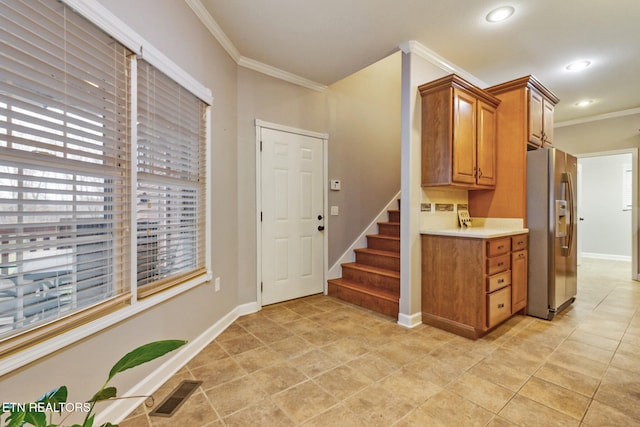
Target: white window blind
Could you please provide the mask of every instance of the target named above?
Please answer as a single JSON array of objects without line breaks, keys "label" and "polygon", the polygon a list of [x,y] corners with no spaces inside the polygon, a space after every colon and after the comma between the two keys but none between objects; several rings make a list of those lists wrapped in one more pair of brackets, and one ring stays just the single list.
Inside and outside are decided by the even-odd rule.
[{"label": "white window blind", "polygon": [[0,340],[28,327],[45,323],[126,293],[127,287],[123,279],[129,277],[129,204],[131,188],[129,169],[129,51],[102,31],[61,3],[54,1],[1,1],[0,6]]},{"label": "white window blind", "polygon": [[150,288],[161,287],[179,280],[184,280],[184,276],[204,273],[205,266],[205,210],[206,206],[205,173],[206,104],[198,98],[144,60],[138,60],[137,169],[137,276],[140,296],[146,296],[145,285]]}]

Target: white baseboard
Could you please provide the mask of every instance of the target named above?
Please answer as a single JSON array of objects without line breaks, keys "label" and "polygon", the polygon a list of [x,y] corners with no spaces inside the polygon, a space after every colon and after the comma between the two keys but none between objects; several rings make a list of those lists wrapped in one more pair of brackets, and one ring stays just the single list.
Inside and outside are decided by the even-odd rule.
[{"label": "white baseboard", "polygon": [[418,312],[410,315],[399,313],[398,317],[398,321],[397,323],[401,326],[409,328],[413,328],[419,326],[422,322],[422,313]]},{"label": "white baseboard", "polygon": [[401,195],[399,191],[394,197],[369,225],[358,237],[329,270],[327,276],[327,280],[342,277],[342,270],[341,265],[344,263],[355,262],[355,255],[354,250],[358,248],[363,248],[367,246],[366,236],[370,234],[377,234],[377,223],[386,221],[388,217],[387,210],[396,210],[392,207],[395,205],[397,209],[397,201]]},{"label": "white baseboard", "polygon": [[631,262],[632,259],[631,256],[617,255],[611,254],[591,253],[583,252],[582,255],[583,258],[590,258],[607,260],[620,261],[624,261]]},{"label": "white baseboard", "polygon": [[[251,303],[238,306],[193,340],[187,343],[170,359],[128,391],[122,396],[150,396],[160,387],[216,338],[237,319],[241,316],[257,312],[258,308],[257,303]],[[120,423],[141,404],[145,401],[146,397],[115,400],[97,413],[94,425],[101,425],[106,422]]]}]

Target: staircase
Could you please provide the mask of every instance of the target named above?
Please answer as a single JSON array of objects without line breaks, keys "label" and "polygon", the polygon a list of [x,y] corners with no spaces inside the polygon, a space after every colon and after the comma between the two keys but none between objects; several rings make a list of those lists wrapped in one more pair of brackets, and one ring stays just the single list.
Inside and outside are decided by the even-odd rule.
[{"label": "staircase", "polygon": [[395,318],[397,319],[399,310],[400,280],[400,210],[388,210],[388,222],[378,222],[378,235],[367,235],[367,248],[355,249],[356,262],[342,264],[342,278],[328,280],[328,294],[343,300]]}]

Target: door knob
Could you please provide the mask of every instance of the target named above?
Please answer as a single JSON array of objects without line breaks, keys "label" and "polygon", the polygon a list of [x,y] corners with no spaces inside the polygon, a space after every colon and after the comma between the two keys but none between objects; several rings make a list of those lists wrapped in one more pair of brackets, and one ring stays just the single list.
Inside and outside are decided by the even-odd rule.
[{"label": "door knob", "polygon": [[317,219],[318,217],[318,220],[322,220],[323,218],[323,216],[322,215],[318,215]]},{"label": "door knob", "polygon": [[584,221],[584,218],[580,217],[579,219],[580,221]]},{"label": "door knob", "polygon": [[326,228],[324,226],[320,225],[319,227],[318,225],[318,230],[321,231],[322,231]]}]

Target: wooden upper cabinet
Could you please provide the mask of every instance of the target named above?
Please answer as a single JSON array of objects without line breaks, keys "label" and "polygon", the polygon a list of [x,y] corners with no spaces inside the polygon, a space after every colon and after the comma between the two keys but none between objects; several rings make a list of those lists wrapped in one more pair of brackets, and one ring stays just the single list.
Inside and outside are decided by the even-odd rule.
[{"label": "wooden upper cabinet", "polygon": [[547,95],[533,85],[528,88],[528,143],[534,148],[539,148],[553,145],[554,115],[554,109],[558,101],[555,96],[543,88]]},{"label": "wooden upper cabinet", "polygon": [[453,74],[418,87],[422,97],[422,186],[444,186],[471,189],[490,189],[495,186],[496,172],[496,109],[500,100]]},{"label": "wooden upper cabinet", "polygon": [[482,101],[478,101],[478,108],[477,155],[478,174],[477,179],[478,184],[492,187],[496,185],[496,172],[497,168],[496,147],[496,127],[497,123],[496,108]]}]

